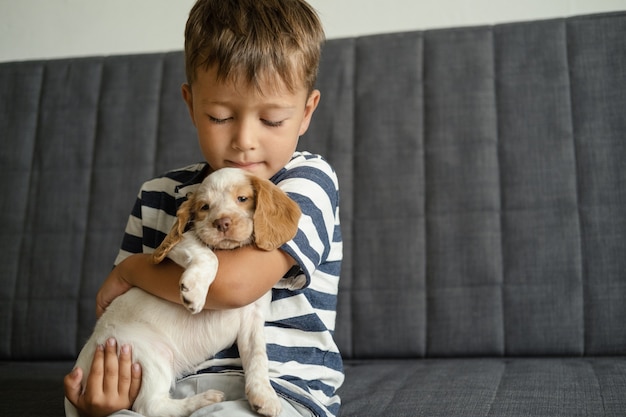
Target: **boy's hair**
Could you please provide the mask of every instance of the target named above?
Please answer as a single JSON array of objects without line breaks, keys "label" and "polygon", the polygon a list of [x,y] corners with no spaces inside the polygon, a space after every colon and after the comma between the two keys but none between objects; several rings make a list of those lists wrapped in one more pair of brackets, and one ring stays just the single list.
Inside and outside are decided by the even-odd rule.
[{"label": "boy's hair", "polygon": [[197,69],[215,67],[218,80],[234,82],[244,81],[260,90],[262,81],[272,81],[278,78],[290,92],[296,91],[303,82],[309,93],[314,88],[319,64],[321,45],[324,41],[324,32],[320,21],[314,9],[303,0],[198,0],[191,10],[185,32],[185,60],[187,81],[190,85],[195,81]]}]

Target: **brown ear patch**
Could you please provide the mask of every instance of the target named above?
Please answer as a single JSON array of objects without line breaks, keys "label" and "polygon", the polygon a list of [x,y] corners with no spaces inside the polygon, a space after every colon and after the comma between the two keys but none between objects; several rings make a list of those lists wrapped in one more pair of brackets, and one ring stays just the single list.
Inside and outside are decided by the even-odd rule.
[{"label": "brown ear patch", "polygon": [[250,175],[249,177],[256,194],[256,207],[254,215],[254,225],[255,243],[258,248],[265,250],[272,250],[277,248],[294,237],[297,232],[301,213],[299,206],[278,187],[270,181]]},{"label": "brown ear patch", "polygon": [[182,236],[186,229],[187,225],[193,216],[193,208],[195,201],[192,194],[186,201],[182,203],[176,214],[176,221],[173,225],[168,234],[157,248],[152,255],[152,261],[156,264],[160,263],[167,255],[172,248],[182,240]]}]

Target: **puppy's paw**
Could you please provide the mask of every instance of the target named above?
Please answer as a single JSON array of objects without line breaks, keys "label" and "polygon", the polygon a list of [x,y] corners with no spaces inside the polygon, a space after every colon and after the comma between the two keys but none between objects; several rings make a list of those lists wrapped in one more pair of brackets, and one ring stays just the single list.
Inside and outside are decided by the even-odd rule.
[{"label": "puppy's paw", "polygon": [[192,314],[196,314],[203,310],[208,290],[210,283],[206,277],[205,277],[194,268],[190,268],[185,271],[182,276],[180,282],[180,294],[183,304]]},{"label": "puppy's paw", "polygon": [[280,414],[282,407],[280,400],[273,388],[269,385],[262,384],[264,385],[257,385],[248,389],[246,393],[250,404],[253,410],[255,410],[259,415],[270,417],[276,417]]},{"label": "puppy's paw", "polygon": [[179,400],[167,399],[166,407],[154,407],[154,401],[152,401],[151,408],[145,410],[141,410],[142,415],[161,415],[184,416],[189,416],[197,410],[210,405],[223,401],[225,397],[223,392],[215,390],[207,390],[207,391]]},{"label": "puppy's paw", "polygon": [[206,401],[205,406],[208,405],[224,401],[225,400],[225,396],[223,392],[217,390],[213,390],[211,389],[199,394],[199,395],[203,397]]}]

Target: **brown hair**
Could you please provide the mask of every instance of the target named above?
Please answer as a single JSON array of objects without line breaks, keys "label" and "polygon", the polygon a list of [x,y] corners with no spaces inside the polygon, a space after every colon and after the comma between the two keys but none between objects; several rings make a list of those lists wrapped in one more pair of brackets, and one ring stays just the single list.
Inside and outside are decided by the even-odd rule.
[{"label": "brown hair", "polygon": [[196,78],[196,70],[201,67],[205,69],[215,66],[218,80],[235,82],[244,81],[260,90],[261,80],[266,81],[277,75],[289,92],[294,92],[302,82],[309,92],[314,88],[318,69],[321,45],[324,40],[324,32],[320,21],[314,9],[303,0],[198,0],[191,10],[185,32],[185,60],[187,81],[190,85]]}]

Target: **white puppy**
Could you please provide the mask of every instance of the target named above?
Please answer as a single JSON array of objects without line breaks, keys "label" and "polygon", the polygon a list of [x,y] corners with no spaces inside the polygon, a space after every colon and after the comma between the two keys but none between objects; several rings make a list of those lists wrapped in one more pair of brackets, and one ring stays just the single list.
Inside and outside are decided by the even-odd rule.
[{"label": "white puppy", "polygon": [[[299,206],[270,181],[261,179],[238,169],[224,168],[209,175],[177,212],[177,220],[170,232],[152,256],[157,264],[166,256],[186,269],[180,280],[181,299],[185,307],[159,299],[137,288],[132,289],[112,302],[95,326],[95,330],[80,353],[76,365],[84,370],[83,384],[86,383],[95,349],[111,337],[117,339],[119,347],[125,344],[132,346],[133,360],[142,365],[142,386],[132,409],[146,416],[187,416],[197,409],[225,399],[220,391],[210,390],[185,399],[171,399],[169,392],[176,379],[195,370],[201,362],[237,342],[246,378],[246,394],[253,409],[264,416],[278,416],[281,410],[280,400],[270,384],[264,334],[264,313],[271,300],[271,291],[254,303],[238,309],[222,310],[203,310],[207,292],[215,276],[218,265],[217,258],[211,249],[231,249],[250,244],[265,250],[274,250],[295,236],[300,215]],[[78,416],[77,411],[66,398],[66,416]]]}]

